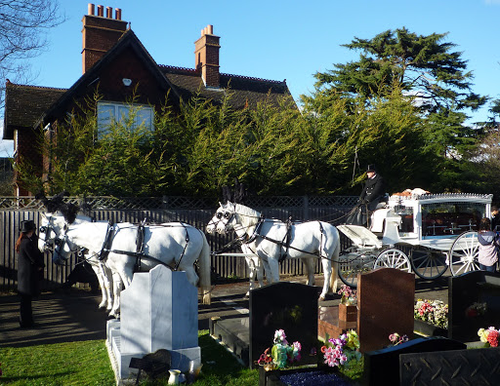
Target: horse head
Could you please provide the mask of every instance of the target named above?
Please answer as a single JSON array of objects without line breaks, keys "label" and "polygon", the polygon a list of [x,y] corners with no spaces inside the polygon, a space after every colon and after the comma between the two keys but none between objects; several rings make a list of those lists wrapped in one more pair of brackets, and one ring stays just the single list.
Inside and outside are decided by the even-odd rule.
[{"label": "horse head", "polygon": [[48,251],[53,252],[53,261],[57,264],[63,264],[64,260],[63,256],[59,253],[60,246],[63,240],[62,236],[66,222],[62,215],[48,213],[43,215],[42,220],[42,224],[39,230],[38,248],[43,252]]},{"label": "horse head", "polygon": [[226,204],[218,203],[221,205],[217,210],[212,218],[209,222],[206,228],[207,233],[212,233],[216,232],[220,234],[224,234],[229,231],[232,230],[234,225],[233,222],[235,219],[235,205],[228,201]]}]

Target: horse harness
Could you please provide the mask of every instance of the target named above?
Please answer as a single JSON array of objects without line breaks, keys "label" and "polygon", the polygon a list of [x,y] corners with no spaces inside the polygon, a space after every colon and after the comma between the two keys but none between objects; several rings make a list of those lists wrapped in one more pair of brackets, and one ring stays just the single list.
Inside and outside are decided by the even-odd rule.
[{"label": "horse harness", "polygon": [[[279,262],[284,261],[289,255],[289,251],[290,249],[307,254],[316,255],[310,252],[300,249],[291,245],[292,239],[291,231],[294,224],[290,215],[286,223],[286,233],[281,241],[271,238],[265,235],[260,234],[261,229],[266,220],[264,216],[261,216],[256,226],[252,235],[250,236],[246,233],[238,239],[242,244],[249,244],[253,242],[258,238],[277,244],[284,248],[284,252],[280,254],[279,258]],[[324,234],[324,230],[322,225],[320,221],[318,221],[321,236],[320,247],[318,251],[318,257],[322,259],[322,250]],[[251,251],[255,254],[257,252]],[[249,245],[250,251],[251,249]]]},{"label": "horse harness", "polygon": [[[146,218],[138,226],[136,240],[136,252],[116,249],[112,249],[112,245],[116,229],[117,229],[116,224],[109,222],[102,248],[98,255],[98,259],[102,261],[108,258],[109,253],[123,254],[135,257],[136,261],[134,271],[137,272],[141,270],[142,260],[144,258],[156,261],[157,263],[165,266],[174,271],[177,271],[184,256],[189,242],[190,240],[188,230],[184,223],[180,222],[180,225],[185,229],[185,243],[180,257],[174,267],[171,266],[154,257],[149,255],[144,252]],[[160,225],[164,227],[173,227],[173,225]]]}]

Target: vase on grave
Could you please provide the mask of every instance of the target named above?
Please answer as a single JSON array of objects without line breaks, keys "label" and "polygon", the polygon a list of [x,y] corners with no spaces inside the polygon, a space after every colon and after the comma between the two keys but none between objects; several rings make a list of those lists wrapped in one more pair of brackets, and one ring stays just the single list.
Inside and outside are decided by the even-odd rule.
[{"label": "vase on grave", "polygon": [[357,321],[357,307],[356,305],[352,305],[340,303],[339,306],[339,321],[348,322],[353,322]]}]

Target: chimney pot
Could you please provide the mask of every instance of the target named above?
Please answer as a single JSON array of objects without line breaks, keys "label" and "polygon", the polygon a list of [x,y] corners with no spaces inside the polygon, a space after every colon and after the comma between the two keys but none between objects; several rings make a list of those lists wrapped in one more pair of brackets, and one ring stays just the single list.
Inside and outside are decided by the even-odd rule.
[{"label": "chimney pot", "polygon": [[208,35],[209,34],[213,35],[213,25],[208,25],[207,27],[208,31]]},{"label": "chimney pot", "polygon": [[122,10],[119,8],[115,8],[115,19],[117,20],[121,20],[121,14]]},{"label": "chimney pot", "polygon": [[97,16],[103,17],[104,16],[103,11],[104,11],[104,7],[102,5],[98,5],[97,8]]},{"label": "chimney pot", "polygon": [[88,14],[93,16],[95,11],[95,5],[91,3],[88,3]]},{"label": "chimney pot", "polygon": [[112,18],[112,7],[108,7],[110,6],[106,7],[106,17],[108,18]]}]

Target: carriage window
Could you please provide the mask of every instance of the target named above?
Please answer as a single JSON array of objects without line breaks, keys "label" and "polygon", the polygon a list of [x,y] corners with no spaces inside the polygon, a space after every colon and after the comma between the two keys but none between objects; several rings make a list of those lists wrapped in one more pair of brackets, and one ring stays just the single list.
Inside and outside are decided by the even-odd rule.
[{"label": "carriage window", "polygon": [[477,230],[481,218],[485,216],[485,205],[478,203],[435,203],[437,204],[422,205],[422,236],[429,236],[454,235],[470,230]]},{"label": "carriage window", "polygon": [[[130,125],[130,129],[134,129],[142,125],[143,125],[148,129],[153,129],[154,112],[153,107],[145,105],[112,103],[110,102],[98,102],[97,115],[98,135],[104,134],[109,126],[117,122],[126,123]],[[133,118],[133,122],[127,122],[129,118]]]},{"label": "carriage window", "polygon": [[402,207],[398,208],[395,208],[396,212],[400,217],[401,215],[401,222],[399,228],[399,232],[402,233],[409,233],[414,232],[414,217],[413,208],[411,207]]}]

